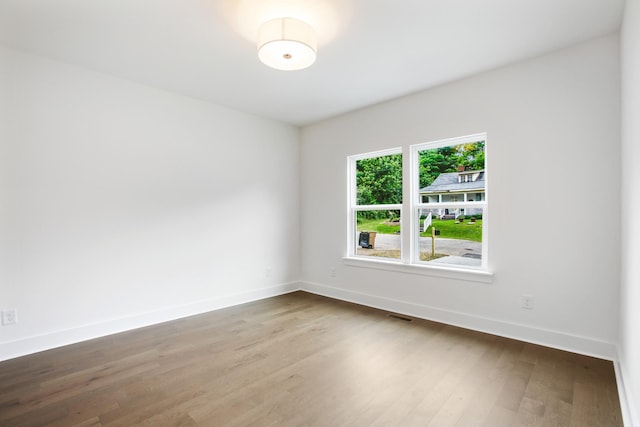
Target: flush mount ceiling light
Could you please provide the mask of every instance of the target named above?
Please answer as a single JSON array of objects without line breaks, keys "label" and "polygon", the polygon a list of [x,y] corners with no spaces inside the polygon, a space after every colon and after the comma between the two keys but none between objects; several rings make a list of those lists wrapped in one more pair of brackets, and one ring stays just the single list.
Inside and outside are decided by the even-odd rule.
[{"label": "flush mount ceiling light", "polygon": [[298,70],[306,68],[313,64],[316,59],[316,37],[314,29],[304,22],[291,18],[278,18],[266,22],[260,27],[257,46],[259,59],[268,66],[280,70]]}]

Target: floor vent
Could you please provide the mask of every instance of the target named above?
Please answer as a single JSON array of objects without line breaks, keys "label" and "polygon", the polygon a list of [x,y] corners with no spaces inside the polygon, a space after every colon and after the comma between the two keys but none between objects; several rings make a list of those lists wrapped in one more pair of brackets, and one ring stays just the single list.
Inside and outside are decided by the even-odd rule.
[{"label": "floor vent", "polygon": [[407,322],[411,322],[413,319],[396,314],[389,314],[388,317],[395,319],[402,320]]}]

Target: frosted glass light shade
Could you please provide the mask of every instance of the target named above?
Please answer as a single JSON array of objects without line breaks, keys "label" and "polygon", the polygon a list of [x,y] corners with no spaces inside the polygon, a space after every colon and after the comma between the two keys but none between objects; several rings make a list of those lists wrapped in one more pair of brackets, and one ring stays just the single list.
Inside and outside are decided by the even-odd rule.
[{"label": "frosted glass light shade", "polygon": [[260,27],[257,46],[259,59],[268,66],[280,70],[298,70],[306,68],[313,64],[316,59],[316,50],[317,44],[315,32],[312,27],[301,21],[291,18],[278,18],[266,22]]}]

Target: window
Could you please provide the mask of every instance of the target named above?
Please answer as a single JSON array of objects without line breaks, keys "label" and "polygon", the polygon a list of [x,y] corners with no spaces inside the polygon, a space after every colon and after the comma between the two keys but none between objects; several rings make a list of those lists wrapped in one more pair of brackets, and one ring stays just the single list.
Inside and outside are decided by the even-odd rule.
[{"label": "window", "polygon": [[403,200],[402,161],[401,148],[349,157],[351,181],[349,221],[350,225],[350,243],[349,254],[366,257],[375,257],[391,260],[398,260],[402,259],[401,232],[402,204]]},{"label": "window", "polygon": [[[486,134],[475,135],[414,145],[403,150],[399,148],[349,157],[350,178],[349,191],[349,229],[347,258],[375,261],[389,261],[414,266],[486,272],[487,266],[487,222],[488,212],[486,178]],[[408,182],[403,182],[403,154],[406,169],[410,169]]]},{"label": "window", "polygon": [[486,245],[482,243],[486,232],[485,219],[487,215],[486,189],[485,141],[487,137],[484,134],[411,146],[411,154],[415,167],[415,183],[413,199],[420,202],[413,205],[414,212],[416,249],[415,263],[448,266],[458,268],[486,269]]}]

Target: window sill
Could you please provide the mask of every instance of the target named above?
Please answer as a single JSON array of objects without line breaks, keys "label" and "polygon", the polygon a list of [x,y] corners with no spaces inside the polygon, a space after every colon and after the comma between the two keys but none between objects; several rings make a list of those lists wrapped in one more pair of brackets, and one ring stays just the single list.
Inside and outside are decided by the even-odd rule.
[{"label": "window sill", "polygon": [[438,266],[433,266],[410,264],[406,264],[394,261],[388,261],[357,257],[344,257],[343,260],[344,265],[356,267],[377,269],[428,276],[485,283],[493,283],[493,273],[482,270],[468,269],[462,269]]}]

